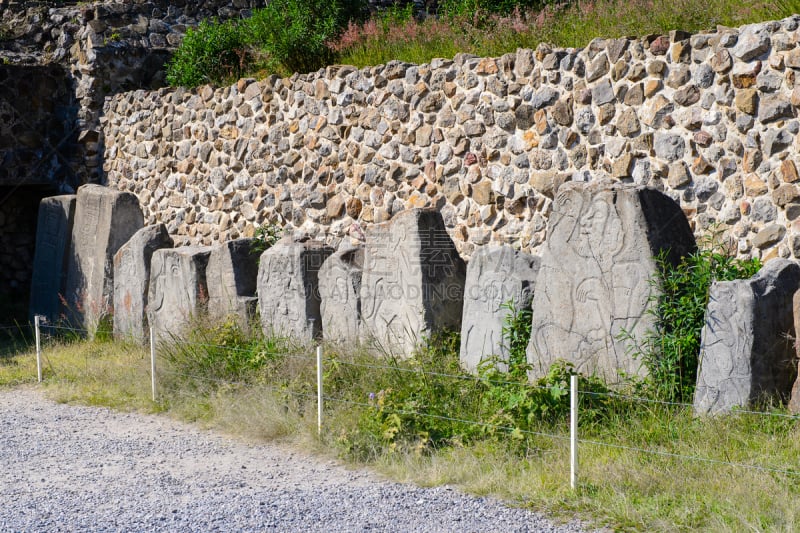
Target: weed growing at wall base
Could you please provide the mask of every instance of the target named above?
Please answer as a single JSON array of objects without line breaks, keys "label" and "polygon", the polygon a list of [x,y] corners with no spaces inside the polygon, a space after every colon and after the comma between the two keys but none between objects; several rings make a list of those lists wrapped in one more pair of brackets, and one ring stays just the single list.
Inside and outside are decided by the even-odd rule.
[{"label": "weed growing at wall base", "polygon": [[667,254],[663,253],[657,257],[657,276],[651,282],[658,290],[648,311],[655,321],[655,328],[647,333],[643,339],[638,340],[623,332],[623,337],[630,341],[633,355],[641,360],[648,370],[648,378],[643,384],[645,391],[663,400],[692,403],[696,384],[700,349],[701,337],[711,284],[715,281],[727,281],[750,278],[757,273],[762,264],[757,258],[746,260],[736,259],[730,251],[722,248],[713,235],[702,242],[699,250],[685,257],[676,266],[667,261]]}]

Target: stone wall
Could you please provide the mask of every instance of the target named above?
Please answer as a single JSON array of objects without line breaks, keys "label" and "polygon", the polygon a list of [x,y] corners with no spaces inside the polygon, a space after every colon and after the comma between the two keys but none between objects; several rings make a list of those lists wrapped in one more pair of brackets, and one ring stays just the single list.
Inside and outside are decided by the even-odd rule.
[{"label": "stone wall", "polygon": [[395,62],[366,69],[338,66],[287,79],[241,80],[232,87],[141,91],[117,95],[107,101],[103,129],[106,137],[105,168],[109,185],[139,195],[147,224],[161,222],[184,241],[205,244],[251,234],[260,223],[275,221],[336,243],[362,225],[386,220],[406,207],[437,206],[462,255],[489,241],[508,243],[524,251],[535,252],[542,242],[554,195],[563,181],[608,178],[655,187],[679,202],[697,234],[708,233],[715,225],[733,240],[741,256],[800,256],[800,190],[797,183],[797,107],[800,103],[798,16],[786,20],[692,35],[680,32],[638,39],[594,40],[584,49],[553,49],[545,45],[495,58],[463,56],[419,66]]},{"label": "stone wall", "polygon": [[0,185],[76,185],[70,171],[69,161],[77,138],[70,130],[69,124],[73,121],[76,110],[74,99],[64,71],[59,65],[38,66],[0,64]]},{"label": "stone wall", "polygon": [[6,2],[0,11],[0,58],[11,64],[61,66],[78,105],[73,117],[65,124],[68,129],[75,132],[77,140],[71,161],[72,172],[81,183],[102,181],[102,136],[98,125],[104,100],[108,95],[139,89],[154,89],[165,85],[165,64],[189,27],[198,25],[202,20],[213,17],[224,19],[248,16],[254,7],[263,7],[266,0],[206,0],[199,2],[156,0],[118,0],[105,2]]}]

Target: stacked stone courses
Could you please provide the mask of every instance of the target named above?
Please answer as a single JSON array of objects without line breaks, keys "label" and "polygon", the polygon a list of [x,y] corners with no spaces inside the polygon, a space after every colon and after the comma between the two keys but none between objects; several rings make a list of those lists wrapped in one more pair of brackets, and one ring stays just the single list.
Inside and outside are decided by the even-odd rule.
[{"label": "stacked stone courses", "polygon": [[535,254],[543,242],[554,195],[563,182],[611,179],[657,188],[679,203],[697,236],[721,229],[735,241],[740,257],[800,257],[800,205],[797,108],[800,104],[800,16],[783,20],[692,35],[678,31],[636,39],[596,39],[582,49],[556,49],[545,45],[491,59],[462,55],[417,66],[398,62],[362,69],[339,65],[286,79],[242,80],[230,87],[126,92],[107,99],[102,126],[105,139],[104,171],[108,185],[138,195],[148,224],[163,222],[178,242],[204,245],[252,235],[256,227],[272,220],[335,246],[362,227],[388,220],[406,208],[433,207],[440,211],[459,252],[467,258],[480,244],[501,243]]}]

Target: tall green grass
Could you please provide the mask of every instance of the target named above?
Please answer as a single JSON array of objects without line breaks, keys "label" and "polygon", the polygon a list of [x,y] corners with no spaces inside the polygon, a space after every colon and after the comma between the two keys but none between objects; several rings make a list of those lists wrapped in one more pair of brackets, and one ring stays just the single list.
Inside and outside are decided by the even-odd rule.
[{"label": "tall green grass", "polygon": [[456,53],[463,52],[485,57],[496,57],[520,48],[535,48],[542,43],[563,47],[585,47],[593,39],[664,34],[672,30],[695,32],[715,29],[718,25],[737,26],[749,23],[784,18],[800,11],[800,2],[793,0],[774,2],[759,0],[677,0],[673,2],[658,2],[650,0],[581,0],[574,2],[547,5],[541,10],[513,11],[505,15],[478,13],[418,21],[412,18],[388,23],[377,17],[361,25],[351,24],[347,31],[331,45],[339,54],[338,62],[360,67],[382,64],[394,59],[414,63],[425,63],[434,58],[452,58]]},{"label": "tall green grass", "polygon": [[664,34],[672,30],[695,32],[715,29],[718,25],[734,27],[750,23],[784,18],[800,11],[800,0],[676,0],[670,3],[647,0],[579,0],[562,2],[453,0],[445,3],[439,15],[421,21],[414,17],[410,8],[397,7],[373,15],[369,20],[363,21],[356,0],[348,0],[339,7],[337,2],[321,2],[315,16],[301,0],[281,0],[262,10],[256,10],[252,19],[204,24],[196,30],[190,30],[169,66],[168,79],[172,84],[228,83],[242,76],[265,77],[271,73],[289,77],[294,71],[307,72],[331,63],[347,64],[363,67],[381,64],[394,60],[420,64],[436,58],[451,58],[462,52],[484,57],[495,57],[524,48],[534,49],[543,43],[561,47],[586,47],[592,39]]}]

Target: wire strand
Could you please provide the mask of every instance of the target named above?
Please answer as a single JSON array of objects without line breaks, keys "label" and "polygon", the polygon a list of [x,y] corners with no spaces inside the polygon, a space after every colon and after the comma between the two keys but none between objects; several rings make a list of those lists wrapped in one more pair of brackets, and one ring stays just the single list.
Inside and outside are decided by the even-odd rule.
[{"label": "wire strand", "polygon": [[789,475],[800,475],[800,471],[779,469],[744,463],[736,463],[715,459],[696,456],[692,456],[656,450],[652,450],[630,446],[606,443],[599,441],[584,439],[579,439],[578,443],[588,444],[617,449],[641,453],[689,460],[708,463],[725,465],[750,469],[767,472],[777,473]]},{"label": "wire strand", "polygon": [[428,376],[452,378],[462,380],[494,384],[511,385],[524,385],[529,388],[550,391],[552,387],[543,386],[523,383],[518,381],[509,381],[495,380],[467,374],[461,375],[433,372],[428,372],[421,370],[410,368],[404,368],[396,366],[382,365],[376,365],[361,363],[355,363],[332,359],[328,359],[340,365],[373,369],[378,369],[403,372],[408,373],[416,373]]},{"label": "wire strand", "polygon": [[[625,395],[611,392],[603,393],[584,391],[578,391],[579,395],[598,397],[610,397],[630,400],[636,402],[672,406],[682,407],[690,409],[695,409],[693,404],[652,399],[641,397]],[[734,408],[729,410],[729,414],[743,414],[763,416],[772,416],[796,420],[800,420],[800,415],[793,415],[791,414],[749,410],[745,409]]]},{"label": "wire strand", "polygon": [[[400,410],[392,409],[387,412],[405,415],[413,415],[468,424],[512,431],[517,430],[525,434],[552,438],[557,440],[570,441],[569,437],[520,429],[508,426],[504,426],[470,420],[413,411]],[[376,406],[367,403],[326,396],[322,396],[324,400],[371,408]]]}]

